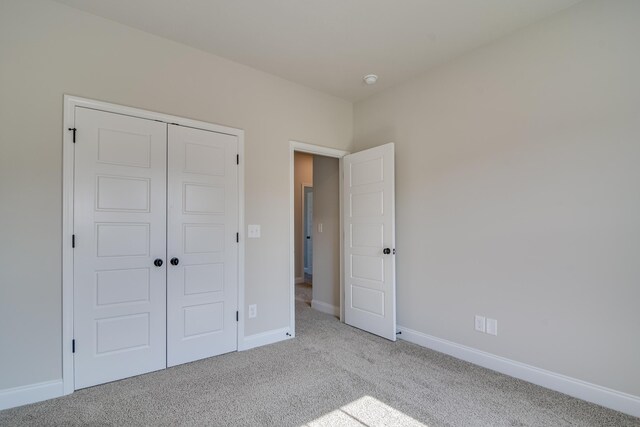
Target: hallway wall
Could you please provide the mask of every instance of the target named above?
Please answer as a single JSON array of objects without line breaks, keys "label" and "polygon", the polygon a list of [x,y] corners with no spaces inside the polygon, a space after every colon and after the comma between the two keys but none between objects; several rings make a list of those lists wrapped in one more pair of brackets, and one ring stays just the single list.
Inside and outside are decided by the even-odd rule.
[{"label": "hallway wall", "polygon": [[[325,308],[333,307],[339,312],[340,298],[340,218],[339,193],[339,159],[316,155],[313,159],[314,207],[313,214],[314,218],[313,259],[313,300],[325,305]],[[318,231],[318,224],[322,224],[323,232]]]}]

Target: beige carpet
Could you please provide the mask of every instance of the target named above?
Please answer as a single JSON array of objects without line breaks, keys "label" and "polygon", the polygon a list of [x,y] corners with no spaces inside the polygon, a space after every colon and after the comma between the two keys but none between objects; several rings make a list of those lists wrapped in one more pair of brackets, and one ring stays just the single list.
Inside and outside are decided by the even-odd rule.
[{"label": "beige carpet", "polygon": [[296,300],[301,302],[306,303],[307,306],[311,306],[312,296],[312,285],[308,283],[301,283],[295,285],[295,290]]},{"label": "beige carpet", "polygon": [[249,351],[233,353],[79,391],[65,397],[0,412],[0,426],[138,425],[293,426],[297,425],[338,426],[388,426],[640,426],[640,420],[511,378],[402,341],[393,343],[342,324],[333,317],[313,310],[305,303],[297,302],[297,338]]}]

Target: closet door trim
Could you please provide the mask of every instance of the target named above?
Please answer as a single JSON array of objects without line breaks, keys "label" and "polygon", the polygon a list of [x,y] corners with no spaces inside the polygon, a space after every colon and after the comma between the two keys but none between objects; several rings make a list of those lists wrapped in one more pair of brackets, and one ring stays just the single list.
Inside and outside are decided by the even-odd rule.
[{"label": "closet door trim", "polygon": [[244,270],[245,258],[244,217],[244,131],[239,129],[131,107],[64,94],[63,121],[63,191],[62,258],[62,372],[63,394],[69,394],[74,391],[73,332],[73,316],[74,250],[72,246],[74,230],[73,208],[74,204],[74,168],[75,140],[77,132],[75,124],[75,107],[81,107],[184,126],[236,136],[238,140],[238,152],[240,161],[238,167],[238,230],[240,238],[238,244],[238,308],[240,312],[237,331],[238,351],[245,349],[244,340],[244,317],[242,311],[244,304]]}]

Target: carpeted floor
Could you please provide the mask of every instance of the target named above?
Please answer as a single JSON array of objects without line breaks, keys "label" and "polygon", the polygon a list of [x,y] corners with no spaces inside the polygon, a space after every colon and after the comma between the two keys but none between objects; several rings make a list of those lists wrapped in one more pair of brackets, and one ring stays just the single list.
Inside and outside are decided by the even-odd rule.
[{"label": "carpeted floor", "polygon": [[298,425],[326,426],[397,425],[422,426],[640,426],[640,420],[463,362],[403,341],[393,343],[342,324],[334,318],[311,309],[305,302],[297,301],[297,338],[246,352],[233,353],[79,391],[64,397],[0,412],[0,426],[139,425],[293,426]]},{"label": "carpeted floor", "polygon": [[312,295],[312,285],[308,283],[301,283],[295,285],[295,292],[296,300],[301,302],[306,303],[307,306],[311,307]]}]

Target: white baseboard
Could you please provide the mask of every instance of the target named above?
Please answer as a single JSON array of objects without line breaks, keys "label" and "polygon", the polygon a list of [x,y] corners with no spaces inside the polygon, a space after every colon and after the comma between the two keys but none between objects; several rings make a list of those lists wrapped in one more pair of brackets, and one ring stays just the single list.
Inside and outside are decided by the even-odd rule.
[{"label": "white baseboard", "polygon": [[634,416],[640,417],[640,397],[614,390],[574,378],[498,356],[476,349],[432,336],[400,326],[396,327],[401,333],[398,337],[407,341],[507,375],[590,402]]},{"label": "white baseboard", "polygon": [[271,344],[293,338],[294,337],[286,334],[290,333],[290,329],[287,327],[283,328],[274,330],[248,336],[245,336],[243,341],[237,350],[242,351],[247,350],[258,347]]},{"label": "white baseboard", "polygon": [[295,279],[295,283],[298,284],[305,283],[305,281],[303,277],[296,277]]},{"label": "white baseboard", "polygon": [[22,386],[8,389],[0,390],[0,410],[11,408],[62,396],[64,395],[63,381],[60,379]]},{"label": "white baseboard", "polygon": [[322,312],[325,313],[330,314],[334,316],[338,316],[339,317],[340,312],[339,307],[334,306],[330,304],[316,300],[312,300],[311,305],[312,308]]}]

